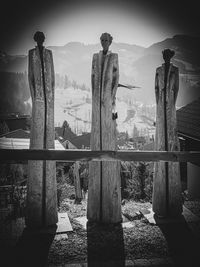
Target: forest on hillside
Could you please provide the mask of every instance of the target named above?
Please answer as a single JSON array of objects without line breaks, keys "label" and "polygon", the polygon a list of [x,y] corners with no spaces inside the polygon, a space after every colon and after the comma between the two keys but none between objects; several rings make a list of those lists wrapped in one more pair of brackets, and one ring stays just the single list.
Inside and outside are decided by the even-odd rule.
[{"label": "forest on hillside", "polygon": [[[0,114],[4,114],[4,115],[13,113],[22,115],[26,114],[27,115],[31,115],[31,105],[29,100],[30,98],[30,92],[27,72],[16,73],[14,72],[0,72],[0,96],[1,94],[0,103]],[[79,84],[74,80],[70,80],[67,75],[61,75],[56,73],[55,78],[55,88],[61,88],[66,89],[72,87],[75,89],[79,89],[85,91],[91,91],[85,84]]]},{"label": "forest on hillside", "polygon": [[22,73],[2,72],[0,72],[0,96],[1,94],[0,103],[0,114],[6,114],[17,113],[21,115],[25,114],[30,116],[31,112],[31,106],[27,101],[29,100],[30,96],[27,73],[26,72]]}]

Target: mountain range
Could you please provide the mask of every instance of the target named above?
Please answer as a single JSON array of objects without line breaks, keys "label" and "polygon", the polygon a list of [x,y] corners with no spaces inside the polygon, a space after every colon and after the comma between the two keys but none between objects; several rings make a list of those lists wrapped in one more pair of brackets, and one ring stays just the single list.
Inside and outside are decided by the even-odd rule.
[{"label": "mountain range", "polygon": [[[120,83],[125,84],[130,84],[142,87],[131,92],[136,100],[149,104],[155,103],[154,83],[155,71],[157,67],[163,63],[162,54],[162,49],[169,48],[175,50],[175,55],[172,61],[175,65],[179,67],[180,79],[180,88],[177,103],[178,108],[185,105],[200,96],[200,65],[199,56],[200,38],[183,35],[176,35],[171,38],[167,38],[161,42],[156,43],[147,48],[139,46],[122,43],[112,43],[111,50],[119,54]],[[55,72],[61,75],[67,75],[70,79],[82,84],[83,83],[90,87],[90,78],[92,54],[101,50],[100,44],[95,44],[87,45],[77,42],[71,42],[63,46],[49,46],[48,48],[52,50],[53,54],[55,68]],[[19,72],[23,72],[27,71],[27,55],[18,55],[14,56],[8,55],[4,52],[0,52],[0,71]]]},{"label": "mountain range", "polygon": [[[154,84],[155,71],[157,67],[163,63],[162,54],[162,49],[169,48],[175,50],[175,55],[172,62],[179,67],[180,79],[180,88],[177,103],[178,107],[182,106],[193,100],[199,96],[200,74],[200,65],[199,56],[200,38],[183,35],[176,35],[171,38],[167,38],[161,42],[156,43],[147,48],[139,46],[122,43],[112,43],[111,50],[119,54],[120,83],[125,84],[130,84],[142,87],[132,92],[137,100],[148,104],[155,103]],[[77,42],[71,42],[63,46],[53,46],[47,47],[53,51],[55,70],[55,72],[61,75],[66,75],[72,80],[74,80],[79,83],[84,83],[90,87],[90,78],[92,54],[102,49],[101,48],[100,44],[95,44],[87,45]],[[22,55],[10,56],[3,52],[0,52],[0,71],[19,72],[23,72],[27,71],[27,55]]]},{"label": "mountain range", "polygon": [[[118,113],[117,127],[119,132],[126,131],[131,138],[136,131],[141,135],[152,136],[155,130],[154,124],[155,118],[155,102],[154,81],[156,68],[163,63],[162,54],[162,50],[166,48],[171,48],[176,52],[172,62],[179,68],[179,80],[180,84],[177,102],[177,108],[185,105],[200,96],[200,65],[199,56],[200,38],[181,35],[177,35],[173,37],[166,39],[147,48],[139,46],[122,43],[112,43],[111,50],[119,54],[120,84],[129,84],[139,86],[139,89],[129,90],[120,86],[117,92],[117,98],[116,105]],[[77,42],[71,42],[63,46],[52,46],[48,47],[53,53],[56,76],[55,105],[55,126],[61,126],[65,120],[68,122],[71,128],[76,134],[80,134],[84,132],[90,132],[91,126],[91,101],[90,78],[92,58],[93,53],[98,52],[101,48],[100,44],[87,45]],[[3,97],[0,98],[0,113],[5,114],[18,112],[20,114],[31,114],[31,102],[27,74],[27,66],[28,64],[27,55],[8,55],[4,52],[0,52],[0,90]]]}]

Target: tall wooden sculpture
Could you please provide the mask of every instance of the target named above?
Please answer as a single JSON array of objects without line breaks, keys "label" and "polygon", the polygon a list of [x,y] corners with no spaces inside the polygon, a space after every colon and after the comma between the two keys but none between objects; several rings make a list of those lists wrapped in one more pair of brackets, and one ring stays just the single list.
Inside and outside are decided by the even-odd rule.
[{"label": "tall wooden sculpture", "polygon": [[[45,37],[42,32],[36,32],[33,39],[37,42],[37,46],[29,51],[29,64],[28,71],[29,83],[32,100],[32,121],[31,126],[30,149],[53,149],[55,136],[54,127],[54,69],[52,52],[44,47],[43,44]],[[40,227],[56,224],[58,220],[57,213],[57,199],[56,176],[56,165],[55,161],[29,161],[28,166],[28,190],[27,201],[26,224],[27,226]]]},{"label": "tall wooden sculpture", "polygon": [[[118,84],[119,76],[118,55],[108,50],[112,40],[111,34],[105,33],[100,37],[103,50],[93,55],[92,68],[92,118],[91,141],[91,150],[117,150],[116,141],[116,114],[112,114],[112,109],[115,104],[115,98]],[[87,216],[89,221],[92,221],[106,223],[114,223],[121,222],[121,210],[120,167],[120,162],[102,161],[104,162],[92,161],[89,165],[88,205]]]},{"label": "tall wooden sculpture", "polygon": [[[176,108],[175,106],[179,88],[179,72],[177,67],[170,63],[170,61],[175,52],[169,49],[165,49],[163,52],[163,58],[165,62],[162,66],[157,68],[155,80],[155,90],[157,107],[156,116],[156,127],[155,150],[160,151],[179,151],[179,143],[177,134],[176,117]],[[179,163],[173,162],[156,162],[155,165],[153,187],[153,210],[157,216],[164,217],[175,216],[179,216],[182,212],[181,188]]]}]

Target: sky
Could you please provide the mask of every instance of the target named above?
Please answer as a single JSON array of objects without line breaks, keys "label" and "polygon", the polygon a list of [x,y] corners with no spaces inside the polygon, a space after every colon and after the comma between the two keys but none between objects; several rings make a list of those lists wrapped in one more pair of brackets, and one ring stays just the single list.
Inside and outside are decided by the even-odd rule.
[{"label": "sky", "polygon": [[51,0],[30,1],[18,0],[19,1],[6,0],[4,7],[4,11],[0,16],[1,37],[0,50],[10,54],[27,54],[28,50],[35,46],[33,39],[34,33],[38,30],[43,31],[46,35],[45,46],[53,46],[51,45],[61,46],[71,42],[77,41],[87,44],[99,43],[99,38],[102,32],[109,32],[113,37],[113,41],[134,44],[147,47],[155,43],[171,37],[177,34],[199,35],[198,22],[198,10],[197,5],[198,1],[190,0],[186,5],[183,1],[173,0],[164,1],[158,0],[100,0],[59,0],[55,1]]}]

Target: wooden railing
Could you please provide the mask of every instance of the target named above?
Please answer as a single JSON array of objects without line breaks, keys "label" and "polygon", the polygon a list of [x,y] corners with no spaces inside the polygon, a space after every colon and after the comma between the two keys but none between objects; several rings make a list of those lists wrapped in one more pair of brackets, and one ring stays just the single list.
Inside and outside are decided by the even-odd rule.
[{"label": "wooden railing", "polygon": [[62,161],[88,161],[92,160],[105,161],[115,160],[128,161],[163,161],[184,162],[200,163],[200,151],[192,151],[188,152],[184,151],[179,152],[175,151],[171,152],[161,151],[132,151],[128,150],[108,151],[76,150],[42,150],[20,149],[0,149],[0,156],[1,162],[18,163],[27,163],[28,160],[55,160],[59,162]]}]

